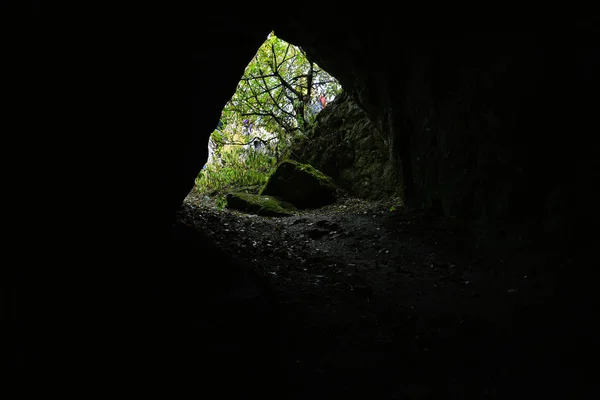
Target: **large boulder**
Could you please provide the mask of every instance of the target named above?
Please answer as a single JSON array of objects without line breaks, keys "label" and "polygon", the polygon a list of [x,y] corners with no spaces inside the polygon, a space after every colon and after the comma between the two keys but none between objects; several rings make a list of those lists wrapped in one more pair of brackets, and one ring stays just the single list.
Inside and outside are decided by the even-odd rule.
[{"label": "large boulder", "polygon": [[239,192],[237,193],[229,193],[226,197],[228,208],[235,209],[243,212],[272,217],[287,216],[293,215],[295,208],[292,204],[281,201],[272,196],[260,195]]},{"label": "large boulder", "polygon": [[259,194],[274,196],[291,203],[300,209],[317,208],[335,202],[336,198],[336,188],[331,178],[325,175],[308,164],[302,164],[292,160],[283,160],[277,167]]}]

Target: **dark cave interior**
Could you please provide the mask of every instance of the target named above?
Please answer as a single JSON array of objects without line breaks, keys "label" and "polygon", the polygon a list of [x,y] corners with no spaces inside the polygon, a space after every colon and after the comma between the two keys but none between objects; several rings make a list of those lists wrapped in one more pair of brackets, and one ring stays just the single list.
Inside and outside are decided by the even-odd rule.
[{"label": "dark cave interior", "polygon": [[[247,267],[195,232],[174,227],[175,216],[207,157],[206,143],[249,60],[271,30],[285,40],[303,47],[318,64],[335,76],[386,137],[407,205],[435,210],[438,217],[464,220],[478,228],[482,247],[497,254],[561,253],[544,267],[559,276],[549,296],[532,312],[540,318],[525,317],[520,334],[507,338],[503,348],[519,348],[508,357],[493,359],[493,371],[510,370],[501,389],[477,376],[452,385],[432,374],[428,394],[448,398],[451,393],[472,393],[474,398],[501,398],[543,393],[593,394],[587,375],[592,367],[594,309],[591,252],[597,236],[597,151],[588,137],[594,130],[598,88],[598,46],[586,24],[575,26],[568,33],[531,26],[526,31],[505,29],[463,30],[417,18],[400,28],[394,13],[380,12],[376,18],[358,14],[332,17],[323,33],[322,22],[293,17],[276,21],[251,21],[223,10],[200,21],[168,19],[162,10],[153,10],[146,19],[110,16],[102,22],[54,25],[44,22],[30,32],[35,43],[31,55],[41,73],[28,75],[31,88],[43,89],[37,105],[44,104],[31,129],[45,129],[55,122],[62,133],[55,170],[60,179],[52,183],[50,227],[55,230],[40,248],[46,250],[16,268],[9,304],[15,335],[11,345],[13,368],[28,377],[41,376],[54,387],[90,392],[120,388],[142,392],[164,389],[245,397],[312,398],[330,397],[423,398],[397,388],[416,379],[410,365],[385,364],[377,374],[346,375],[350,392],[336,391],[336,385],[296,376],[292,385],[272,346],[278,331],[277,302],[270,288]],[[475,346],[465,352],[485,352],[486,334],[470,331]],[[230,294],[231,286],[252,287],[249,299]],[[525,337],[539,345],[529,351],[517,345]],[[429,363],[449,363],[450,349]],[[429,32],[411,28],[426,23],[437,28]],[[492,368],[479,359],[477,369]],[[389,357],[404,357],[390,349]],[[192,260],[202,268],[189,268]],[[426,374],[426,366],[414,370]]]}]

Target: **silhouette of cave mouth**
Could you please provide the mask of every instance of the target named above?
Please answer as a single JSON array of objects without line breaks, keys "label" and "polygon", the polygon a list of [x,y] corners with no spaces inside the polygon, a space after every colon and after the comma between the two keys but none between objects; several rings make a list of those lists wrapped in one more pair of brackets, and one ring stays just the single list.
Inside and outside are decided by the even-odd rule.
[{"label": "silhouette of cave mouth", "polygon": [[[152,18],[138,18],[139,29],[104,22],[111,28],[58,37],[43,23],[28,35],[55,46],[30,65],[47,65],[47,74],[27,73],[49,93],[67,92],[73,108],[45,96],[43,115],[63,116],[68,109],[73,123],[60,125],[79,143],[86,136],[94,143],[75,151],[64,148],[52,156],[77,173],[64,179],[65,198],[56,199],[56,226],[65,227],[67,234],[44,234],[34,263],[13,266],[17,278],[8,300],[16,365],[30,377],[29,386],[41,375],[55,387],[117,388],[124,386],[146,392],[155,384],[177,389],[240,394],[265,393],[294,398],[366,395],[385,398],[454,394],[458,397],[504,397],[518,393],[552,394],[585,391],[591,381],[580,358],[594,354],[592,266],[587,258],[598,222],[595,187],[597,151],[586,136],[595,123],[598,51],[584,23],[573,41],[542,29],[530,33],[493,31],[420,36],[400,25],[393,12],[365,22],[365,15],[331,18],[324,35],[320,21],[302,21],[293,16],[275,21],[254,20],[222,11],[228,22],[215,25],[179,23],[172,29],[147,29]],[[202,224],[178,222],[177,215],[207,157],[207,141],[246,66],[273,27],[284,40],[301,45],[315,62],[335,76],[385,138],[409,209],[425,209],[424,215],[407,213],[395,221],[403,236],[404,264],[389,270],[389,286],[369,291],[369,274],[392,268],[375,252],[369,265],[355,265],[342,272],[314,258],[311,263],[329,269],[331,287],[320,291],[300,285],[292,292],[283,290],[205,234]],[[463,256],[460,273],[452,273],[451,263],[437,264],[428,236],[454,238],[445,224],[449,220],[467,220],[476,235],[489,235],[491,244],[516,243],[512,253],[502,249],[473,260],[476,249],[454,249]],[[300,276],[325,275],[297,262],[288,266]],[[36,131],[47,133],[48,119],[35,117]],[[521,233],[535,239],[538,247],[520,244]],[[357,245],[370,243],[372,238],[356,236]],[[479,281],[466,276],[474,271],[487,278]],[[455,295],[444,297],[447,284]],[[82,186],[91,177],[99,181]]]}]

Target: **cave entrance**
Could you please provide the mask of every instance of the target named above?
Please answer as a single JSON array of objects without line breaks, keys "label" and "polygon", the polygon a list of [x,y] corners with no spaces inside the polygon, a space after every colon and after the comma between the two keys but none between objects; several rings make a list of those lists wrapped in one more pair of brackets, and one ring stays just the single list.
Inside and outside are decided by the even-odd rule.
[{"label": "cave entrance", "polygon": [[[410,382],[421,381],[427,387],[469,386],[473,380],[482,383],[482,393],[504,389],[507,371],[529,380],[528,371],[544,366],[549,347],[534,343],[548,338],[553,328],[555,307],[536,307],[547,299],[556,279],[552,271],[544,276],[550,258],[488,253],[477,246],[478,232],[457,219],[440,217],[441,201],[433,201],[433,213],[423,210],[404,210],[400,199],[391,197],[380,201],[364,201],[358,198],[343,197],[328,206],[303,209],[286,215],[285,207],[275,210],[284,215],[257,216],[261,210],[273,211],[269,203],[258,203],[252,212],[202,210],[184,205],[181,215],[185,225],[200,224],[209,239],[228,255],[235,255],[267,282],[277,309],[272,320],[284,321],[285,331],[266,329],[261,331],[285,339],[285,345],[274,350],[279,360],[286,360],[274,368],[298,379],[299,386],[316,381],[334,382],[341,377],[344,382],[377,381],[393,370],[392,382],[398,382],[398,375]],[[247,108],[238,114],[226,107],[210,142],[235,149],[250,146],[254,156],[264,155],[267,175],[282,153],[259,152],[253,141],[261,124],[267,133],[275,133],[267,123],[277,124],[279,118],[291,123],[285,137],[258,136],[264,148],[285,143],[284,138],[301,139],[307,134],[302,125],[304,114],[294,114],[295,106],[307,109],[303,96],[295,104],[277,72],[286,63],[276,57],[267,58],[264,69],[249,65],[228,107],[238,101]],[[332,125],[331,134],[351,129],[355,145],[345,152],[345,147],[329,147],[339,154],[351,154],[354,158],[335,158],[334,166],[355,165],[354,174],[339,176],[357,191],[369,187],[392,187],[385,175],[394,167],[368,118],[352,100],[340,97],[317,113],[316,120]],[[222,156],[223,188],[230,190],[231,165],[237,158],[226,159],[233,151]],[[344,99],[345,121],[340,125],[331,124],[334,118],[323,119]],[[284,104],[267,111],[261,109],[261,101],[272,97],[285,99]],[[231,129],[239,143],[225,143],[227,129]],[[242,164],[245,171],[254,171],[248,155]],[[300,169],[320,179],[319,173],[303,165]],[[256,319],[249,318],[248,326],[260,326]],[[264,180],[257,179],[253,185],[262,189]],[[269,202],[271,197],[263,192],[258,197]],[[419,132],[434,131],[427,123]],[[362,126],[364,137],[352,127]],[[268,54],[276,45],[261,48]],[[354,371],[340,376],[339,370]],[[469,361],[457,367],[457,360]],[[319,371],[316,377],[306,371]],[[330,174],[316,163],[318,170]],[[296,191],[305,192],[299,183]],[[341,389],[333,384],[332,392]]]},{"label": "cave entrance", "polygon": [[219,122],[210,136],[208,147],[208,159],[197,177],[193,191],[197,192],[201,201],[214,201],[219,209],[226,205],[226,194],[232,192],[258,194],[279,162],[290,157],[297,142],[306,138],[315,124],[321,111],[342,92],[342,87],[338,81],[308,57],[305,50],[281,39],[271,32],[247,66],[234,94],[224,107]]}]

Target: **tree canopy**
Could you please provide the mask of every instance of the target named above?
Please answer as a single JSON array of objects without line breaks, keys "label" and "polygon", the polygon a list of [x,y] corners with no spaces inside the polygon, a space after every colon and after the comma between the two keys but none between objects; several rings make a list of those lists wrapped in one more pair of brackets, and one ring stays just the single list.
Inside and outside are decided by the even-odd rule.
[{"label": "tree canopy", "polygon": [[333,99],[341,90],[341,84],[311,60],[303,49],[280,39],[272,32],[248,65],[234,95],[224,108],[223,117],[226,123],[247,119],[257,127],[264,127],[267,131],[293,134],[306,129],[311,120],[320,109],[319,99],[321,95],[328,100]]}]

